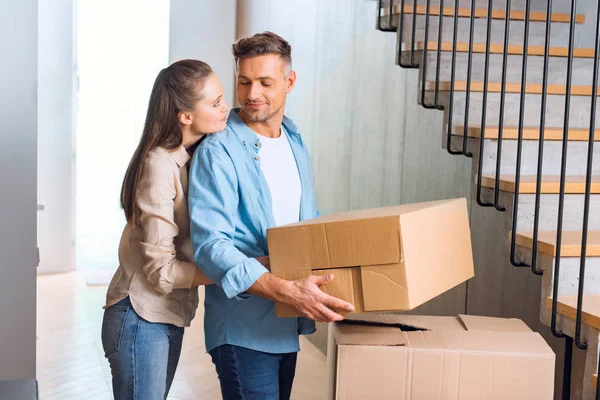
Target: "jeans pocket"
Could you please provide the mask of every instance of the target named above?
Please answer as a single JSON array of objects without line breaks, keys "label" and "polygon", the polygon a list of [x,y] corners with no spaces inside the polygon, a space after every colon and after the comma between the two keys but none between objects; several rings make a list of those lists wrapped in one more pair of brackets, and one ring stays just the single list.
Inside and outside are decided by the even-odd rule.
[{"label": "jeans pocket", "polygon": [[103,320],[101,333],[103,348],[105,353],[105,357],[108,357],[116,352],[120,349],[126,318],[130,307],[116,304],[105,309]]}]

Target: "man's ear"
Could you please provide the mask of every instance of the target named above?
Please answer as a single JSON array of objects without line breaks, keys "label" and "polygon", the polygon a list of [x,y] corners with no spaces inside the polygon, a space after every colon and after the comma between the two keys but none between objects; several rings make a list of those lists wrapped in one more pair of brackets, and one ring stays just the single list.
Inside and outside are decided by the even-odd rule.
[{"label": "man's ear", "polygon": [[291,70],[287,78],[287,82],[286,93],[290,93],[294,87],[296,82],[296,75],[295,71]]},{"label": "man's ear", "polygon": [[192,117],[190,113],[189,112],[179,111],[177,116],[180,123],[186,125],[191,125],[192,123]]}]

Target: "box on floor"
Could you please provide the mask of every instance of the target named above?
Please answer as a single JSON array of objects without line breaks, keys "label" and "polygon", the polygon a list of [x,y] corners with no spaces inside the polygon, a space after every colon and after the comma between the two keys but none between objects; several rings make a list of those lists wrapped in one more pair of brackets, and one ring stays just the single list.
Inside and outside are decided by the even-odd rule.
[{"label": "box on floor", "polygon": [[354,321],[330,324],[328,345],[329,399],[343,400],[384,399],[406,400],[455,399],[507,399],[548,400],[553,399],[555,354],[539,334],[531,331],[521,320],[461,315],[457,317],[443,317],[365,314],[353,316]]}]

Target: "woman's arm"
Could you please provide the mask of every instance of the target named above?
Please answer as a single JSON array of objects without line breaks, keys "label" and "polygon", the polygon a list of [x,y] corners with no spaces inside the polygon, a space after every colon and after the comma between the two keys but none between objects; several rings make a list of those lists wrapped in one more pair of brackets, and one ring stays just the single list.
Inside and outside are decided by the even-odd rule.
[{"label": "woman's arm", "polygon": [[145,262],[142,266],[142,271],[155,290],[163,294],[171,293],[173,289],[192,288],[196,280],[196,274],[197,268],[195,264],[177,258],[177,252],[174,242],[179,233],[179,228],[175,222],[174,212],[176,191],[176,171],[171,163],[158,157],[150,157],[147,160],[138,186],[136,203],[140,210],[141,249]]}]

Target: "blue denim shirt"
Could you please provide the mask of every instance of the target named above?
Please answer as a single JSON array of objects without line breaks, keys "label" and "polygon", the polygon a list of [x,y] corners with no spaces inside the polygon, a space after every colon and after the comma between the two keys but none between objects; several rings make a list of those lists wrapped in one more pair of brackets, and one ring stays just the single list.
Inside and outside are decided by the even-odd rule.
[{"label": "blue denim shirt", "polygon": [[[275,226],[270,191],[264,176],[261,171],[259,152],[261,145],[259,138],[238,116],[238,110],[232,110],[229,116],[226,130],[209,136],[200,144],[193,157],[190,173],[189,190],[189,207],[191,222],[191,236],[196,264],[200,270],[217,284],[205,287],[205,339],[207,351],[224,344],[236,345],[254,350],[271,353],[286,353],[299,351],[298,335],[314,333],[315,323],[304,318],[276,318],[274,302],[246,292],[260,276],[268,272],[254,257],[268,255],[266,229]],[[312,170],[308,153],[295,125],[285,117],[283,124],[298,167],[301,183],[300,220],[309,219],[318,215]]]}]

